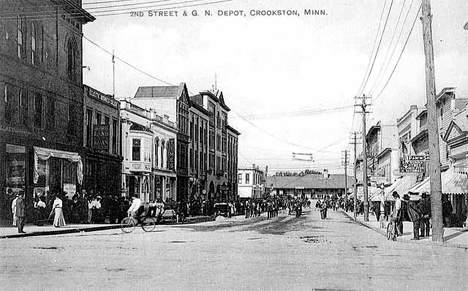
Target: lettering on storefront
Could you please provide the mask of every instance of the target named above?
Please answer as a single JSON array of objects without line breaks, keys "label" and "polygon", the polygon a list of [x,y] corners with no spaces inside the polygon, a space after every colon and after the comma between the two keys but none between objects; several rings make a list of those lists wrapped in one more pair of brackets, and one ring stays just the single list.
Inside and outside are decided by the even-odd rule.
[{"label": "lettering on storefront", "polygon": [[425,172],[426,165],[426,161],[430,160],[429,159],[428,156],[422,155],[410,155],[412,156],[402,157],[400,160],[400,173],[421,173]]},{"label": "lettering on storefront", "polygon": [[109,131],[109,125],[107,124],[102,124],[100,125],[94,125],[93,128],[94,132],[93,146],[95,150],[108,152],[109,150],[109,140],[110,136]]},{"label": "lettering on storefront", "polygon": [[175,170],[175,139],[169,139],[168,144],[168,168],[171,170]]},{"label": "lettering on storefront", "polygon": [[115,100],[111,95],[107,95],[99,92],[91,88],[89,88],[89,94],[90,96],[103,102],[111,105],[115,107],[118,107],[118,101]]}]

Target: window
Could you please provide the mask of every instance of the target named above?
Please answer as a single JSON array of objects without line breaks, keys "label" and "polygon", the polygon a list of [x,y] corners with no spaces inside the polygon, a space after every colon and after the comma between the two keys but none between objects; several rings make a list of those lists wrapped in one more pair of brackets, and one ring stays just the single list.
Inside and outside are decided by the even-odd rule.
[{"label": "window", "polygon": [[74,38],[70,38],[67,44],[68,54],[67,62],[68,76],[70,80],[75,81],[76,81],[77,77],[76,75],[77,71],[76,65],[77,51],[77,46],[75,41]]},{"label": "window", "polygon": [[93,130],[92,119],[93,113],[92,109],[87,109],[86,112],[86,146],[88,147],[92,147],[92,142]]},{"label": "window", "polygon": [[96,124],[99,124],[97,125],[101,124],[101,114],[97,112],[96,113]]},{"label": "window", "polygon": [[245,175],[245,182],[246,184],[250,184],[250,175],[251,174],[247,173]]},{"label": "window", "polygon": [[117,124],[117,120],[113,119],[112,124],[112,152],[113,154],[117,154],[117,131],[118,129]]},{"label": "window", "polygon": [[25,24],[24,18],[22,16],[18,16],[17,21],[17,54],[19,59],[23,59],[26,57],[25,52],[24,40],[25,40],[24,26]]},{"label": "window", "polygon": [[155,145],[154,156],[155,166],[158,167],[160,166],[158,165],[159,159],[159,140],[157,137],[155,140]]},{"label": "window", "polygon": [[135,161],[140,161],[141,147],[141,140],[139,139],[133,139],[132,150],[132,160]]},{"label": "window", "polygon": [[46,119],[47,124],[46,125],[49,130],[54,130],[55,128],[55,100],[51,99],[49,99],[49,103],[47,117],[47,121]]},{"label": "window", "polygon": [[151,162],[151,140],[145,139],[144,142],[144,161],[147,162]]},{"label": "window", "polygon": [[21,119],[23,124],[26,128],[28,125],[28,107],[27,92],[21,89],[19,91],[19,96],[20,116],[20,121]]},{"label": "window", "polygon": [[163,139],[161,142],[161,152],[160,150],[161,158],[161,168],[165,167],[164,166],[164,153],[165,143]]},{"label": "window", "polygon": [[242,184],[242,174],[238,174],[238,184]]},{"label": "window", "polygon": [[68,109],[68,119],[67,134],[75,136],[76,134],[76,115],[75,108],[74,104],[69,104]]},{"label": "window", "polygon": [[42,110],[43,104],[42,95],[37,93],[36,92],[34,99],[34,126],[37,128],[42,128]]},{"label": "window", "polygon": [[110,123],[110,119],[107,115],[106,117],[105,115],[104,122],[105,125],[109,125]]},{"label": "window", "polygon": [[11,116],[12,111],[11,104],[12,103],[11,96],[10,97],[11,92],[10,88],[5,83],[4,92],[4,98],[5,104],[4,119],[6,124],[10,124],[12,115]]},{"label": "window", "polygon": [[37,40],[36,32],[36,28],[34,23],[31,23],[31,62],[34,66],[36,63],[37,54],[36,49],[36,38]]}]

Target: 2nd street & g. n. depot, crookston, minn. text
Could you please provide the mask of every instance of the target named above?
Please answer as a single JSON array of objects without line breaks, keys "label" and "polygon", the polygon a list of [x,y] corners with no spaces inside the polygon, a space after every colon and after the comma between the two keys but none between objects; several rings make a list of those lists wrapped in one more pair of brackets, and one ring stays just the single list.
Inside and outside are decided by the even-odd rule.
[{"label": "2nd street & g. n. depot, crookston, minn. text", "polygon": [[329,15],[325,9],[303,9],[302,11],[295,9],[284,9],[264,10],[266,9],[259,10],[253,9],[248,11],[244,10],[202,10],[204,11],[196,10],[160,10],[138,11],[129,12],[131,17],[154,17],[158,18],[173,17],[264,17],[293,16],[299,17],[300,16],[324,16]]}]

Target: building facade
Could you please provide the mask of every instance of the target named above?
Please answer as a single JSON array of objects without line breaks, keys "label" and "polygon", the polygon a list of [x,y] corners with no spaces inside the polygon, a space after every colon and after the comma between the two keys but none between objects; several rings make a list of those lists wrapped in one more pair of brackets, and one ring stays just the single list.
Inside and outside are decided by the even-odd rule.
[{"label": "building facade", "polygon": [[167,115],[169,119],[177,121],[177,137],[175,147],[177,155],[176,166],[177,179],[176,194],[175,200],[187,199],[189,191],[188,152],[189,138],[189,124],[188,120],[189,114],[189,98],[186,83],[182,83],[178,86],[151,86],[139,87],[135,95],[132,99],[132,103],[143,108],[148,108],[153,110],[162,116]]},{"label": "building facade", "polygon": [[122,195],[140,197],[141,201],[148,202],[160,197],[165,201],[176,201],[177,186],[176,179],[176,145],[177,129],[175,123],[169,120],[169,116],[163,116],[157,115],[155,111],[145,109],[132,103],[133,98],[121,99],[122,139],[122,153],[123,157],[122,178]]},{"label": "building facade", "polygon": [[230,198],[235,200],[239,198],[238,185],[238,175],[237,177],[238,169],[238,144],[240,132],[239,133],[236,129],[229,125],[227,125],[227,138],[228,136],[227,143],[227,172],[228,184],[230,188],[228,193],[231,193]]},{"label": "building facade", "polygon": [[265,191],[265,187],[266,177],[264,171],[260,170],[258,166],[253,165],[252,168],[244,168],[238,169],[238,194],[240,199],[259,199],[264,197]]},{"label": "building facade", "polygon": [[83,187],[88,194],[120,196],[121,186],[121,175],[122,161],[120,140],[120,130],[121,126],[120,115],[120,102],[114,99],[112,95],[104,94],[84,84],[83,89],[84,112],[83,133],[84,159],[83,166],[84,178]]},{"label": "building facade", "polygon": [[[25,191],[27,214],[33,213],[32,209],[33,201],[37,196],[46,195],[46,201],[51,200],[51,194],[63,190],[70,194],[80,190],[83,180],[83,99],[82,76],[82,26],[90,21],[94,21],[94,17],[81,8],[81,1],[1,1],[0,10],[9,17],[0,18],[0,67],[3,71],[0,75],[0,137],[0,178],[0,202],[1,220],[11,220],[11,201],[14,192]],[[33,16],[39,12],[50,16],[39,18]]]},{"label": "building facade", "polygon": [[189,117],[189,128],[190,142],[188,152],[189,150],[189,171],[190,175],[189,186],[189,199],[207,198],[205,197],[207,186],[207,172],[209,151],[208,144],[208,130],[210,117],[210,113],[202,106],[190,100]]},{"label": "building facade", "polygon": [[208,137],[208,150],[207,185],[207,198],[220,201],[227,201],[236,199],[235,194],[235,180],[231,180],[237,175],[237,171],[233,166],[232,172],[228,172],[228,127],[231,134],[231,139],[235,145],[232,149],[230,156],[231,160],[236,161],[233,164],[237,165],[237,145],[239,132],[228,125],[228,113],[231,109],[225,104],[223,93],[218,91],[205,91],[190,97],[191,101],[204,107],[209,112]]}]

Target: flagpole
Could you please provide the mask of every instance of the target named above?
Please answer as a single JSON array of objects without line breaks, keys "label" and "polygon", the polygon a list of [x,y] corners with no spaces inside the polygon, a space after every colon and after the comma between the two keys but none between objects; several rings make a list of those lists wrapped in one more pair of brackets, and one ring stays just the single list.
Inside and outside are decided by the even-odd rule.
[{"label": "flagpole", "polygon": [[115,58],[114,51],[113,49],[112,57],[113,73],[113,96],[115,99]]}]

